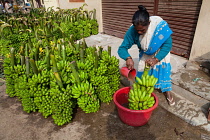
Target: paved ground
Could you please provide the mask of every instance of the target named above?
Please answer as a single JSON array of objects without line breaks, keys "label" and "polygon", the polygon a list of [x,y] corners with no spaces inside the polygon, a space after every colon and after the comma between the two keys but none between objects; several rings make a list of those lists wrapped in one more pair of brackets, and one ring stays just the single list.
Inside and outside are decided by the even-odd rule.
[{"label": "paved ground", "polygon": [[[27,114],[22,109],[21,103],[15,98],[8,97],[5,92],[6,87],[4,81],[0,81],[3,85],[0,86],[0,140],[100,140],[137,140],[141,139],[152,140],[210,140],[209,125],[206,118],[208,105],[209,100],[186,89],[185,90],[184,86],[192,81],[194,77],[190,77],[194,74],[188,76],[188,82],[182,82],[184,78],[178,78],[183,76],[177,74],[184,72],[185,78],[187,72],[182,71],[187,69],[185,66],[187,61],[176,56],[172,56],[173,68],[173,75],[175,80],[173,89],[177,103],[175,107],[169,107],[162,93],[155,92],[159,99],[159,106],[153,112],[153,113],[147,125],[136,127],[128,126],[120,121],[116,107],[112,101],[110,104],[102,104],[100,111],[94,113],[86,114],[79,109],[75,110],[76,112],[72,122],[61,127],[55,126],[51,117],[44,119],[40,113],[33,113]],[[112,47],[112,54],[118,57],[116,51],[122,39],[106,35],[100,34],[95,36],[92,36],[86,39],[88,46],[95,45],[107,47],[108,45]],[[138,60],[135,46],[130,51],[137,65]],[[202,82],[205,78],[205,73],[202,78],[195,82],[206,84],[207,82]],[[131,83],[122,78],[122,79],[125,85]],[[124,61],[120,60],[120,67],[124,66]],[[200,78],[200,72],[195,77]],[[196,93],[200,94],[201,89]],[[183,88],[179,85],[183,83]],[[194,66],[190,66],[187,68],[194,67]],[[193,85],[192,84],[187,86],[189,87]],[[208,90],[203,88],[203,90]]]},{"label": "paved ground", "polygon": [[5,83],[0,88],[0,117],[1,115],[0,123],[0,140],[100,140],[138,140],[142,139],[149,140],[209,140],[210,136],[208,132],[198,127],[193,126],[187,123],[178,117],[159,106],[154,110],[148,124],[139,127],[135,127],[129,126],[120,121],[118,114],[117,109],[114,103],[112,102],[109,104],[102,104],[101,109],[97,113],[93,113],[87,114],[80,110],[81,109],[76,110],[76,113],[71,123],[68,124],[61,127],[55,125],[51,117],[46,119],[39,113],[32,113],[28,114],[23,111],[21,104],[16,98],[12,98],[8,97],[5,93]]},{"label": "paved ground", "polygon": [[[171,54],[172,75],[173,89],[174,96],[176,100],[177,104],[172,108],[167,106],[165,99],[162,99],[159,105],[168,111],[179,117],[184,120],[190,124],[194,126],[199,126],[208,131],[210,131],[210,125],[207,121],[208,109],[210,105],[210,75],[201,70],[200,66],[194,62],[191,62],[184,58]],[[91,46],[95,45],[98,46],[103,46],[105,50],[108,46],[112,46],[112,55],[113,55],[120,59],[120,68],[125,66],[125,61],[119,58],[118,53],[117,55],[117,50],[119,46],[123,40],[119,38],[103,34],[97,34],[99,35],[92,36],[86,39],[88,45]],[[134,60],[136,70],[137,69],[138,63],[138,48],[134,45],[129,51],[129,52]],[[126,86],[132,85],[126,79],[122,79],[123,83]]]}]

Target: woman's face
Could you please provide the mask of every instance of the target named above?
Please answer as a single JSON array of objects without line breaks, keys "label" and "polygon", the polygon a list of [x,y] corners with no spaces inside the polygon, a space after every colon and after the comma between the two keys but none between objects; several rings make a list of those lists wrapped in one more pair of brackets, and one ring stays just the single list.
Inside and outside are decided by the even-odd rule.
[{"label": "woman's face", "polygon": [[149,23],[147,26],[137,25],[136,24],[135,28],[138,33],[138,34],[142,35],[145,34],[149,26]]}]

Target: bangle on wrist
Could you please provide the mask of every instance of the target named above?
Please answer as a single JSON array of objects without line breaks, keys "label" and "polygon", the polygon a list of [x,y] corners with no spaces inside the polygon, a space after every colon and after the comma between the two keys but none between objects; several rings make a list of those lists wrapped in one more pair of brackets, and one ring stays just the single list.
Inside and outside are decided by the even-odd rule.
[{"label": "bangle on wrist", "polygon": [[132,57],[127,57],[126,60],[127,62],[128,59],[132,59]]}]

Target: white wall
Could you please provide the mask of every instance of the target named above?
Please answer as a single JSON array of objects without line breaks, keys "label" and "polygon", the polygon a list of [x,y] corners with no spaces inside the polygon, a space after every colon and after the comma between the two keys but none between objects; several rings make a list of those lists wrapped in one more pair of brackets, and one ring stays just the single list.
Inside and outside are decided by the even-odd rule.
[{"label": "white wall", "polygon": [[202,60],[210,60],[210,0],[203,0],[198,21],[194,38],[191,51],[190,57],[189,59],[193,61]]},{"label": "white wall", "polygon": [[55,6],[52,8],[56,10],[57,6],[58,8],[59,6],[58,0],[44,0],[44,4],[46,8],[46,9],[50,7]]}]

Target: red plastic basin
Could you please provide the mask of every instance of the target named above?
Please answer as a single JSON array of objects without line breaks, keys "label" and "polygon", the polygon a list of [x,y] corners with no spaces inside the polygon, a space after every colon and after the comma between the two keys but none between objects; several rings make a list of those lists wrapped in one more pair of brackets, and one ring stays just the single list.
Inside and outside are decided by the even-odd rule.
[{"label": "red plastic basin", "polygon": [[124,87],[115,92],[115,93],[113,97],[114,102],[117,107],[119,118],[120,116],[121,121],[128,125],[133,126],[141,126],[146,124],[149,120],[151,116],[152,112],[158,105],[158,100],[157,96],[153,93],[152,92],[152,97],[153,95],[155,99],[155,103],[154,106],[148,109],[144,110],[132,110],[127,108],[122,105],[127,104],[128,104],[128,94],[130,90],[130,87]]}]

